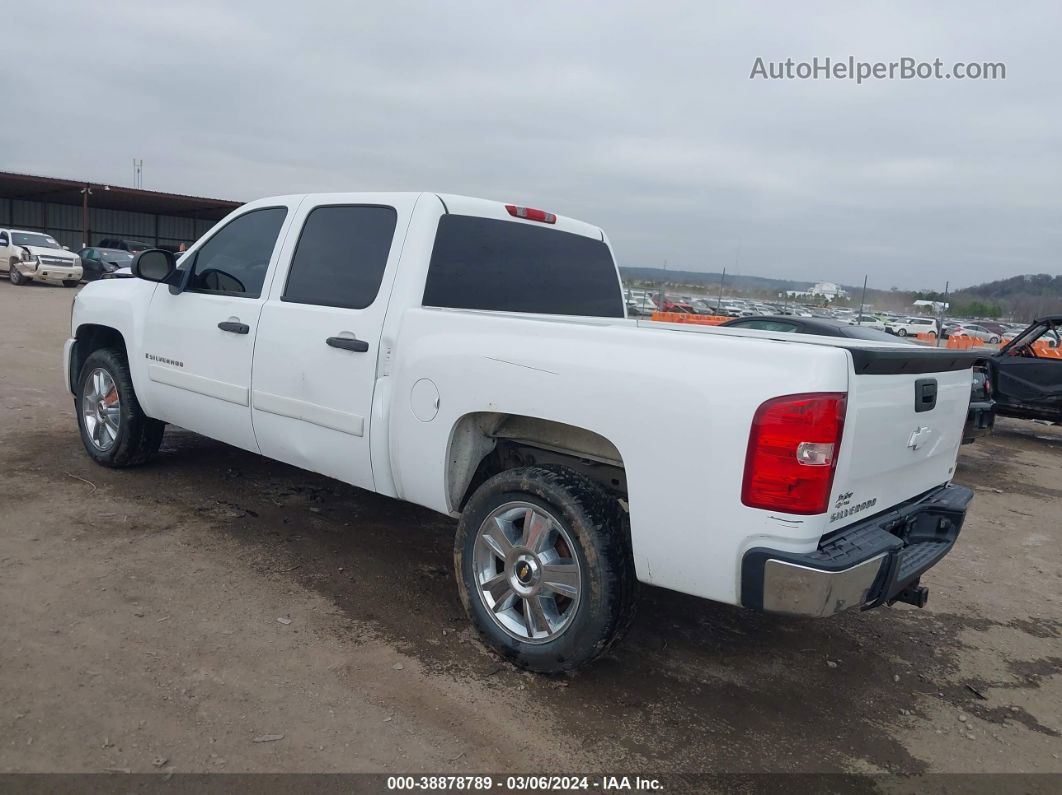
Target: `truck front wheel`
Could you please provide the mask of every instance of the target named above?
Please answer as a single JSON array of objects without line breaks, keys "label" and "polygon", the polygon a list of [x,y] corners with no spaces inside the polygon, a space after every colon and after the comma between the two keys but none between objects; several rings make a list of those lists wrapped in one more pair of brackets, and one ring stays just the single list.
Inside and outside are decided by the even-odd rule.
[{"label": "truck front wheel", "polygon": [[21,285],[30,281],[18,269],[18,260],[13,257],[9,264],[9,279],[13,285]]},{"label": "truck front wheel", "polygon": [[83,444],[90,457],[99,464],[111,467],[126,467],[143,463],[156,455],[166,426],[163,422],[146,416],[141,409],[135,394],[126,358],[121,351],[104,348],[90,353],[81,369],[75,399],[76,414]]},{"label": "truck front wheel", "polygon": [[635,581],[633,560],[616,499],[584,476],[564,467],[549,465],[507,470],[487,480],[472,496],[462,514],[455,543],[455,566],[462,601],[470,618],[486,643],[517,665],[536,672],[555,673],[576,668],[598,657],[622,636],[633,616]]}]

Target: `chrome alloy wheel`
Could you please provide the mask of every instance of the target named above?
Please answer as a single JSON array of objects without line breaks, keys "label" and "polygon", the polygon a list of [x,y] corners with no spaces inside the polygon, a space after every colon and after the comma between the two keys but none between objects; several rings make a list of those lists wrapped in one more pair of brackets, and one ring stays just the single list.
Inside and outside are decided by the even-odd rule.
[{"label": "chrome alloy wheel", "polygon": [[526,502],[510,502],[499,507],[488,516],[478,530],[474,547],[474,567],[479,596],[492,619],[507,633],[523,643],[543,643],[555,639],[568,627],[577,612],[582,578],[580,564],[574,552],[575,545],[568,533],[557,520],[543,509]]},{"label": "chrome alloy wheel", "polygon": [[117,389],[113,379],[107,371],[100,367],[92,371],[85,384],[82,400],[82,417],[89,439],[95,448],[102,452],[110,450],[117,438],[120,426],[120,401]]}]

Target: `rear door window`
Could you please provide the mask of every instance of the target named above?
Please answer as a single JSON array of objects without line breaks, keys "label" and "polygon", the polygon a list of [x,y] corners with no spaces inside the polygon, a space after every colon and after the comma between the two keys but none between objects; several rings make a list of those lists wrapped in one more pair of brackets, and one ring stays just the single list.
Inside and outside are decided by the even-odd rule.
[{"label": "rear door window", "polygon": [[446,215],[441,217],[428,272],[423,301],[425,306],[549,314],[606,317],[624,317],[624,302],[611,252],[602,240],[531,224],[460,215]]},{"label": "rear door window", "polygon": [[294,254],[281,301],[356,309],[365,308],[372,304],[378,293],[388,258],[397,222],[397,212],[392,206],[318,206],[307,216]]}]

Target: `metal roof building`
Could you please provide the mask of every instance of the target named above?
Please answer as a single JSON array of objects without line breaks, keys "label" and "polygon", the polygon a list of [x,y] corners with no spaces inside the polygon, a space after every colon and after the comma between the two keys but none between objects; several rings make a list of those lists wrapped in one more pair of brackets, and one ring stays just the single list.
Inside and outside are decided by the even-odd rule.
[{"label": "metal roof building", "polygon": [[0,227],[46,232],[74,251],[85,245],[97,245],[102,238],[132,239],[160,246],[175,248],[182,242],[190,244],[243,202],[197,197],[109,185],[105,183],[27,175],[0,171]]}]

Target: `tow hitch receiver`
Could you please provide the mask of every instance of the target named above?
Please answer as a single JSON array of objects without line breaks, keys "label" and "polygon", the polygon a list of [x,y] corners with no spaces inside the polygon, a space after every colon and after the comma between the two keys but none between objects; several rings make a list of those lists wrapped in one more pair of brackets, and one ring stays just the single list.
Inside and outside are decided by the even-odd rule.
[{"label": "tow hitch receiver", "polygon": [[917,580],[899,592],[893,599],[889,600],[890,605],[896,602],[901,602],[913,605],[919,608],[923,608],[927,604],[928,598],[928,587],[919,585]]}]

